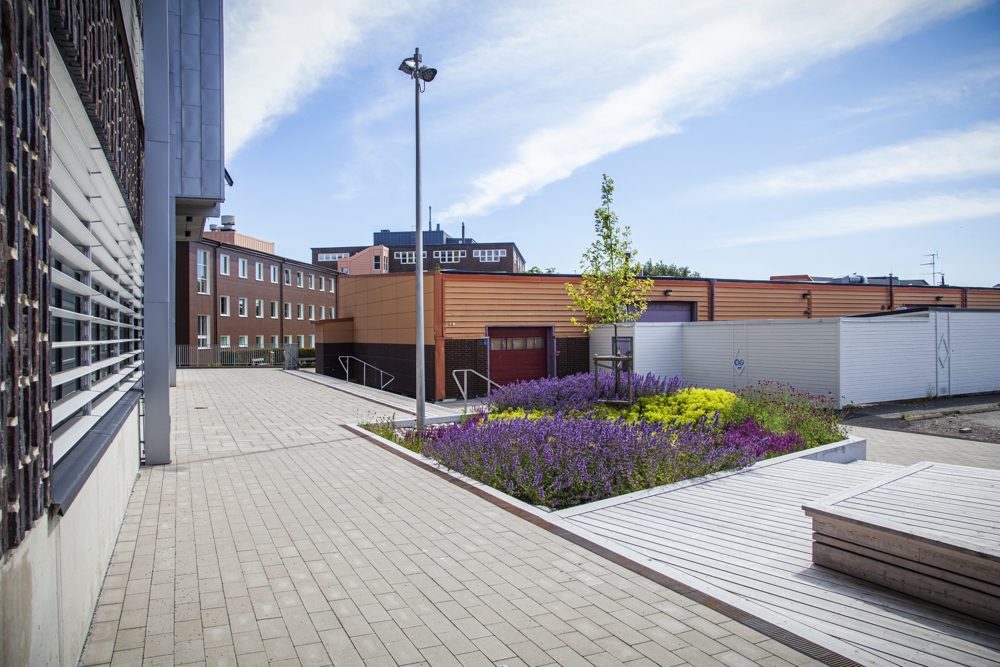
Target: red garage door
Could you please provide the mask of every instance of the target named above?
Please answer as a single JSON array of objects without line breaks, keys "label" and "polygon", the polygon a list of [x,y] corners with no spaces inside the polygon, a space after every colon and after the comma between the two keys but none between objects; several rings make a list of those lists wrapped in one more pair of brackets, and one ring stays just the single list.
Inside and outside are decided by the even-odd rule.
[{"label": "red garage door", "polygon": [[544,328],[491,328],[489,334],[490,341],[489,368],[490,378],[502,386],[519,380],[532,380],[547,377],[547,357],[546,350],[548,330]]}]

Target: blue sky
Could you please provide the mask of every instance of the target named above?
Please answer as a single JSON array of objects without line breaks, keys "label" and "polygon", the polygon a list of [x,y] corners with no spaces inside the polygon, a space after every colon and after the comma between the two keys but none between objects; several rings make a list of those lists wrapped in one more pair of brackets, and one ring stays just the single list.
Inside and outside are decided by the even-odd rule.
[{"label": "blue sky", "polygon": [[834,2],[711,0],[697,3],[595,2],[560,0],[484,4],[423,0],[408,3],[232,0],[226,3],[226,166],[235,180],[223,208],[245,233],[276,242],[278,254],[307,260],[312,246],[371,244],[372,231],[412,229],[414,223],[413,84],[395,68],[417,46],[439,74],[422,95],[424,202],[434,207],[434,222],[458,236],[462,221],[477,241],[515,241],[530,265],[577,273],[583,249],[593,240],[593,210],[598,206],[602,173],[616,180],[615,210],[632,231],[640,257],[682,264],[715,278],[765,278],[776,274],[924,276],[924,254],[937,251],[949,285],[1000,284],[1000,5],[975,1],[877,0]]}]

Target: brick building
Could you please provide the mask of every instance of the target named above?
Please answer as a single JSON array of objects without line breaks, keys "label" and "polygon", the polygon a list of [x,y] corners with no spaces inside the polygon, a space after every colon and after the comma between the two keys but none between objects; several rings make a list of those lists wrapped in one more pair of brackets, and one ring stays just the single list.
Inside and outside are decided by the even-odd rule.
[{"label": "brick building", "polygon": [[206,232],[200,241],[186,241],[177,243],[177,292],[176,341],[179,346],[194,346],[198,348],[245,349],[280,347],[286,343],[296,343],[301,347],[315,347],[315,321],[336,318],[336,271],[256,250],[266,242],[242,235],[233,238],[241,244],[223,242],[210,237],[214,233]]},{"label": "brick building", "polygon": [[[455,270],[498,273],[524,273],[525,261],[514,242],[489,243],[478,243],[473,239],[465,236],[463,223],[463,235],[459,238],[452,237],[437,226],[436,230],[429,229],[423,232],[423,248],[424,270]],[[366,275],[376,273],[400,273],[415,272],[416,265],[415,250],[415,231],[395,232],[385,229],[373,234],[373,246],[312,247],[313,264],[338,270],[351,275]]]}]

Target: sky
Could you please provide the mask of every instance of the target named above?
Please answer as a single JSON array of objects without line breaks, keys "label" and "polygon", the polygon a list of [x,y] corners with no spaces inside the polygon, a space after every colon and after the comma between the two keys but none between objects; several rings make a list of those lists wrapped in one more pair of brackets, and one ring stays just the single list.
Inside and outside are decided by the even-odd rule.
[{"label": "sky", "polygon": [[440,71],[420,96],[424,228],[431,205],[434,224],[459,237],[462,223],[477,242],[516,242],[528,265],[579,273],[582,253],[592,241],[603,173],[615,180],[613,210],[630,230],[639,258],[688,266],[707,277],[757,279],[789,274],[930,277],[930,253],[950,285],[993,286],[1000,278],[1000,3],[975,0],[881,0],[805,2],[798,0],[702,0],[696,3],[568,0],[486,3],[439,0],[227,0],[225,11],[225,132],[227,169],[234,180],[221,211],[237,217],[237,230],[276,243],[277,254],[309,261],[311,247],[372,244],[372,231],[414,229],[414,83],[396,68],[419,46],[424,64]]}]

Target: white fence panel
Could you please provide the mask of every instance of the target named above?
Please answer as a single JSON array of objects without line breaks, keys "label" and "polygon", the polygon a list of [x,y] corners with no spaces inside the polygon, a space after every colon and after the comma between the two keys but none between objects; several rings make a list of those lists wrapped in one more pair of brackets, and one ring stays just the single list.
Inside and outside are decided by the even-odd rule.
[{"label": "white fence panel", "polygon": [[841,320],[841,394],[843,404],[880,402],[924,397],[937,393],[934,321],[925,315],[909,317],[848,318]]},{"label": "white fence panel", "polygon": [[683,372],[681,377],[683,381],[704,388],[720,388],[731,389],[733,385],[733,332],[731,323],[685,324],[682,329]]},{"label": "white fence panel", "polygon": [[[589,333],[589,347],[590,351],[589,368],[591,373],[594,370],[593,355],[610,356],[612,352],[612,340],[614,333],[614,327],[608,326],[604,326],[593,329]],[[619,336],[633,336],[631,328],[619,327]]]},{"label": "white fence panel", "polygon": [[[1000,391],[1000,313],[956,313],[938,312],[938,333],[947,333],[950,327],[950,345],[949,354],[951,393],[958,394]],[[939,362],[939,373],[945,372],[949,365]],[[945,352],[942,345],[938,347],[938,358],[944,357]]]},{"label": "white fence panel", "polygon": [[635,371],[640,374],[652,373],[664,377],[680,376],[683,372],[682,334],[684,326],[680,323],[637,323],[634,328],[635,334]]}]

